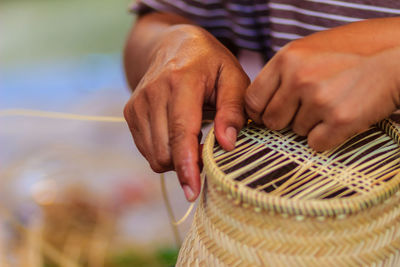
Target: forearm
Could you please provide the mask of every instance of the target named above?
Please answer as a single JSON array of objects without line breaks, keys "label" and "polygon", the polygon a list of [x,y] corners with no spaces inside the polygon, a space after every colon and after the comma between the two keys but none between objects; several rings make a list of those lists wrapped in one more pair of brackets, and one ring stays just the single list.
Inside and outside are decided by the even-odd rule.
[{"label": "forearm", "polygon": [[374,64],[369,65],[377,71],[383,71],[384,75],[384,79],[392,81],[392,85],[395,89],[396,95],[393,96],[399,108],[400,103],[400,17],[393,17],[391,18],[383,18],[366,20],[353,23],[319,32],[302,39],[293,42],[294,48],[303,48],[324,53],[341,53],[357,55],[364,57],[369,57]]},{"label": "forearm", "polygon": [[391,18],[382,18],[365,20],[330,29],[316,33],[304,39],[300,39],[298,43],[301,45],[302,43],[306,45],[312,44],[313,49],[329,52],[330,51],[348,53],[355,53],[361,55],[369,55],[377,53],[384,50],[400,47],[400,17],[393,17]]},{"label": "forearm", "polygon": [[384,70],[385,76],[384,78],[393,81],[393,88],[394,86],[393,94],[393,98],[396,108],[400,110],[400,45],[395,46],[397,47],[386,49],[378,53],[374,56],[375,68],[381,68]]},{"label": "forearm", "polygon": [[124,54],[124,64],[127,80],[131,89],[134,90],[142,77],[148,68],[151,61],[151,55],[157,44],[159,38],[163,32],[172,26],[180,24],[194,24],[191,21],[178,15],[167,13],[151,13],[142,17],[137,21],[129,34],[125,47]]}]

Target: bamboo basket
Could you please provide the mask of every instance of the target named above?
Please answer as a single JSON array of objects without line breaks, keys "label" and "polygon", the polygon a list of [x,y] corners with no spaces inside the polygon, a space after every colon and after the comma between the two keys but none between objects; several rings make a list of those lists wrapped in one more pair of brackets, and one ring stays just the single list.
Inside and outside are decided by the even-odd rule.
[{"label": "bamboo basket", "polygon": [[203,155],[204,169],[206,177],[203,190],[193,223],[180,251],[176,266],[400,266],[400,129],[399,125],[390,120],[385,120],[368,130],[350,139],[335,149],[322,153],[318,153],[310,149],[305,138],[297,136],[289,129],[274,131],[259,127],[250,123],[239,134],[235,149],[230,152],[223,151],[215,141],[213,130],[209,134],[204,145]]}]

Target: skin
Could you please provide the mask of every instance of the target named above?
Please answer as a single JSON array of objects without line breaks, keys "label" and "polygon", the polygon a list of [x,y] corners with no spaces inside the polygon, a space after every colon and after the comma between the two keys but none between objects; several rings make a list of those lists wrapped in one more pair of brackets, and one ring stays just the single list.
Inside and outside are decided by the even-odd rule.
[{"label": "skin", "polygon": [[198,136],[201,128],[202,110],[205,106],[216,106],[215,133],[218,142],[226,150],[233,150],[237,133],[244,124],[247,115],[255,121],[273,129],[281,129],[290,124],[296,133],[308,136],[309,145],[319,151],[332,148],[372,124],[388,116],[400,106],[400,18],[376,19],[355,23],[314,34],[290,43],[278,52],[265,66],[252,84],[236,59],[225,47],[206,31],[180,16],[164,13],[152,13],[141,18],[132,29],[125,48],[125,62],[126,76],[133,93],[124,110],[124,114],[138,148],[155,172],[175,170],[188,200],[194,202],[200,191],[200,161]]},{"label": "skin", "polygon": [[308,136],[308,145],[318,151],[322,151],[335,147],[353,135],[364,130],[374,123],[390,115],[400,104],[399,82],[400,58],[400,18],[391,18],[389,19],[377,19],[350,24],[330,30],[317,33],[290,43],[277,53],[262,70],[247,90],[246,97],[246,112],[255,121],[263,124],[272,129],[279,130],[290,124],[295,132],[300,135]]},{"label": "skin", "polygon": [[201,129],[202,113],[202,106],[207,105],[216,106],[215,125],[215,134],[220,145],[227,150],[233,149],[237,133],[245,123],[244,106],[244,98],[245,90],[249,84],[249,79],[232,53],[206,31],[175,15],[154,13],[142,18],[135,26],[132,31],[125,50],[125,67],[130,86],[135,89],[124,110],[124,114],[129,126],[138,149],[148,161],[152,169],[156,172],[163,172],[175,169],[186,197],[190,201],[194,201],[200,192],[199,147],[198,137]]}]

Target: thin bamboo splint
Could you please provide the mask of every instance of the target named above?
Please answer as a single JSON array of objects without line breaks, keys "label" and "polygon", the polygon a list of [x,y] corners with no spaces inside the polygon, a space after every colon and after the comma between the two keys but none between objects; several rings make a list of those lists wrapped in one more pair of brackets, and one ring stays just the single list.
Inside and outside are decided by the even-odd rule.
[{"label": "thin bamboo splint", "polygon": [[235,149],[230,152],[223,151],[216,142],[212,130],[206,140],[203,152],[204,169],[207,179],[191,229],[184,242],[179,255],[177,266],[400,266],[400,125],[390,120],[385,120],[368,130],[350,139],[335,149],[322,153],[318,153],[309,148],[305,138],[297,136],[289,129],[273,131],[250,124],[240,132]]}]

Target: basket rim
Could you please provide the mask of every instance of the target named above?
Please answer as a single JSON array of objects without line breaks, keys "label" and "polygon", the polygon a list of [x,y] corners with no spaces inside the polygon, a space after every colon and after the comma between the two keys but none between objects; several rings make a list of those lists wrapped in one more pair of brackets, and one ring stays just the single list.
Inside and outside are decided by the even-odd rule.
[{"label": "basket rim", "polygon": [[[227,178],[225,173],[219,168],[213,156],[213,150],[215,142],[214,128],[212,128],[205,139],[202,156],[203,158],[204,169],[207,179],[216,184],[217,188],[223,192],[236,203],[246,204],[254,207],[256,211],[270,211],[288,215],[319,216],[343,216],[358,213],[370,207],[383,202],[396,193],[400,193],[400,172],[382,186],[373,190],[367,194],[347,198],[319,199],[292,199],[279,196],[275,196],[252,189],[231,179]],[[376,124],[379,128],[396,141],[400,148],[400,129],[396,127],[391,120],[386,119]]]}]

